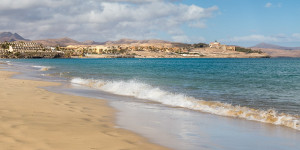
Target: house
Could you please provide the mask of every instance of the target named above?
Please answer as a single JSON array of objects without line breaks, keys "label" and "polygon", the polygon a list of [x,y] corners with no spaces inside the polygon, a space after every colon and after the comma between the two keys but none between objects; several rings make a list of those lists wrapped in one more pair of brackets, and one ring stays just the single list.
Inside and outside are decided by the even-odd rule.
[{"label": "house", "polygon": [[228,50],[235,51],[236,49],[236,47],[234,46],[226,46],[226,50]]},{"label": "house", "polygon": [[236,47],[234,46],[221,45],[221,43],[217,42],[212,42],[209,44],[210,48],[213,48],[225,50],[235,51]]},{"label": "house", "polygon": [[212,42],[209,44],[210,48],[217,48],[217,49],[221,48],[221,44],[219,42],[215,41],[216,42]]},{"label": "house", "polygon": [[9,49],[8,50],[9,52],[13,52],[14,51],[11,45],[9,45]]},{"label": "house", "polygon": [[44,48],[46,49],[53,52],[57,52],[57,49],[55,47],[47,46]]}]

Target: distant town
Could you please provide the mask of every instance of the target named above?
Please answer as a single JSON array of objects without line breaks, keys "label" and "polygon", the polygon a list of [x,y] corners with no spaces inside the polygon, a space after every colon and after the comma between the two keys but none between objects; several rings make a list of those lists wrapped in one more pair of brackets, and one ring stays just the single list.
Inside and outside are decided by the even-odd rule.
[{"label": "distant town", "polygon": [[26,40],[22,38],[18,40],[8,38],[8,36],[21,37],[21,36],[9,33],[5,33],[7,41],[0,42],[0,58],[264,58],[269,57],[269,55],[259,50],[254,50],[237,46],[221,44],[220,42],[215,41],[208,44],[206,43],[189,44],[172,42],[157,40],[138,40],[122,39],[118,41],[112,41],[104,43],[99,43],[91,42],[81,43],[68,38],[58,39],[59,40],[35,41]]},{"label": "distant town", "polygon": [[201,43],[189,45],[174,46],[173,44],[161,43],[155,43],[139,44],[135,43],[125,44],[101,45],[77,45],[59,46],[53,47],[35,43],[33,42],[19,41],[14,42],[0,42],[0,57],[3,58],[247,58],[268,57],[268,55],[263,53],[260,51],[254,51],[249,49],[233,46],[222,45],[218,42],[213,42],[209,44]]}]

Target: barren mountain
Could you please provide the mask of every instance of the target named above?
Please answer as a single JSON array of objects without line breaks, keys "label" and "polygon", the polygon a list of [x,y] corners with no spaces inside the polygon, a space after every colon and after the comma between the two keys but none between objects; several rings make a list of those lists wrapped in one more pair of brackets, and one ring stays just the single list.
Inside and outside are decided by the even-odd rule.
[{"label": "barren mountain", "polygon": [[144,46],[157,45],[176,46],[186,46],[187,44],[182,43],[178,43],[160,40],[139,40],[125,39],[121,39],[117,41],[98,42],[92,41],[88,41],[80,42],[67,37],[64,38],[56,39],[36,40],[34,42],[45,45],[46,46],[59,46],[78,45],[133,45],[138,46],[142,45]]},{"label": "barren mountain", "polygon": [[152,46],[156,45],[158,46],[162,46],[164,45],[168,47],[172,47],[176,46],[181,47],[187,46],[189,44],[181,43],[173,42],[161,40],[156,39],[146,40],[141,40],[125,39],[121,39],[117,41],[108,41],[103,44],[108,45],[127,45],[144,46]]},{"label": "barren mountain", "polygon": [[251,48],[259,48],[270,49],[285,50],[300,50],[300,47],[286,47],[272,44],[264,43],[260,43],[256,45]]},{"label": "barren mountain", "polygon": [[140,44],[155,43],[171,43],[171,42],[160,40],[153,39],[151,40],[141,40],[125,39],[121,39],[117,41],[108,41],[104,43],[109,45],[112,44],[131,44],[136,43]]},{"label": "barren mountain", "polygon": [[8,32],[0,32],[0,42],[4,42],[5,41],[9,42],[18,41],[29,41],[29,40],[24,38],[18,34],[16,33],[12,34],[14,33]]},{"label": "barren mountain", "polygon": [[70,38],[66,37],[63,38],[55,39],[36,40],[34,42],[45,45],[46,46],[61,46],[76,45],[81,45],[84,43],[80,42],[79,42]]},{"label": "barren mountain", "polygon": [[[125,39],[121,39],[116,41],[98,42],[92,41],[90,40],[82,42],[77,41],[67,37],[63,37],[65,38],[53,39],[36,40],[32,41],[35,42],[39,44],[43,44],[45,46],[52,46],[54,47],[59,46],[78,45],[117,45],[146,46],[155,46],[174,47],[184,47],[189,45],[190,44],[172,42],[168,41],[160,40],[156,39],[146,40],[141,40]],[[29,40],[24,38],[18,34],[16,33],[12,34],[11,32],[3,32],[1,33],[0,34],[0,42],[9,41],[9,42],[16,41],[31,41]]]},{"label": "barren mountain", "polygon": [[259,50],[268,54],[272,57],[300,57],[300,47],[287,47],[276,45],[265,43],[261,43],[256,45],[250,48],[258,51]]},{"label": "barren mountain", "polygon": [[88,40],[80,43],[83,45],[102,45],[106,43],[104,42],[97,42],[90,40]]},{"label": "barren mountain", "polygon": [[275,49],[259,48],[251,48],[254,50],[259,50],[266,53],[272,57],[300,57],[300,50],[289,50]]}]

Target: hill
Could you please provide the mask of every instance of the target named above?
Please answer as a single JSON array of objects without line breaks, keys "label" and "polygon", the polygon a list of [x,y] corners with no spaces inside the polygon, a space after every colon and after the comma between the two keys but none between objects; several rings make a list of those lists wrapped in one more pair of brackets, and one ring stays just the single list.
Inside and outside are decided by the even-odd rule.
[{"label": "hill", "polygon": [[70,38],[66,37],[63,38],[55,39],[36,40],[32,41],[34,42],[45,45],[46,46],[61,46],[76,45],[85,45],[81,42],[79,42]]},{"label": "hill", "polygon": [[300,50],[300,47],[286,47],[272,44],[264,43],[260,43],[256,45],[251,47],[252,48],[259,48],[270,49],[285,50]]},{"label": "hill", "polygon": [[34,42],[45,45],[46,46],[59,46],[78,45],[130,45],[139,46],[143,45],[144,46],[161,45],[161,46],[165,45],[166,47],[170,47],[174,46],[183,47],[188,45],[189,44],[171,42],[167,41],[153,39],[151,40],[141,40],[125,39],[121,39],[116,41],[98,42],[92,41],[88,41],[80,42],[67,37],[63,37],[65,38],[54,39],[36,40]]},{"label": "hill", "polygon": [[266,53],[272,57],[293,57],[295,58],[298,57],[296,58],[300,57],[300,50],[288,50],[272,49],[268,49],[260,48],[257,50],[259,50]]},{"label": "hill", "polygon": [[18,34],[16,33],[12,34],[14,33],[8,32],[0,32],[0,42],[5,42],[5,41],[9,42],[18,41],[29,41],[29,40],[24,38]]},{"label": "hill", "polygon": [[125,39],[119,39],[121,40],[113,41],[108,41],[104,43],[108,45],[113,44],[130,44],[137,43],[142,44],[157,43],[171,43],[171,42],[160,40],[153,39],[151,40],[141,40]]},{"label": "hill", "polygon": [[[173,47],[185,47],[189,46],[189,44],[173,42],[155,39],[145,40],[122,39],[115,41],[97,42],[89,40],[88,41],[80,42],[67,37],[63,37],[65,38],[52,39],[34,40],[32,41],[47,46],[54,46],[52,47],[60,46],[62,47],[70,45],[119,45],[138,46],[154,46]],[[24,38],[17,33],[5,32],[1,32],[0,35],[0,42],[9,41],[7,42],[20,41],[31,41],[29,40]]]},{"label": "hill", "polygon": [[254,50],[259,50],[268,54],[272,57],[300,57],[300,47],[288,47],[277,45],[265,43],[261,43],[256,45],[250,48]]},{"label": "hill", "polygon": [[102,45],[106,43],[104,42],[97,42],[90,40],[88,40],[80,43],[83,45]]},{"label": "hill", "polygon": [[167,41],[155,39],[145,40],[141,40],[125,39],[119,39],[121,40],[114,41],[110,41],[104,42],[104,45],[125,45],[142,46],[158,46],[175,47],[184,47],[189,46],[189,44],[174,42]]}]

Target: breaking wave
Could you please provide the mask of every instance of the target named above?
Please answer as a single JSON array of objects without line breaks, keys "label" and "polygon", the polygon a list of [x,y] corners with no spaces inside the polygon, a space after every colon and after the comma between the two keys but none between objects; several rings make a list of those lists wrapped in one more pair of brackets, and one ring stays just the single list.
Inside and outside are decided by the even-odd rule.
[{"label": "breaking wave", "polygon": [[13,65],[9,62],[11,61],[0,61],[0,64],[9,65]]},{"label": "breaking wave", "polygon": [[40,71],[48,71],[50,69],[54,67],[46,66],[32,66],[32,67],[40,69]]},{"label": "breaking wave", "polygon": [[239,118],[267,123],[289,127],[300,131],[300,115],[292,115],[283,113],[279,113],[272,109],[266,110],[260,110],[246,107],[238,106],[234,106],[230,104],[223,103],[215,101],[208,101],[196,99],[192,97],[186,96],[182,94],[173,93],[166,91],[160,89],[160,88],[149,85],[135,80],[123,81],[111,81],[88,79],[74,78],[70,81],[73,83],[88,86],[94,88],[104,91],[119,95],[130,96],[136,97],[136,98],[149,100],[161,103],[170,106],[187,108],[193,110],[224,116],[234,117]]}]

